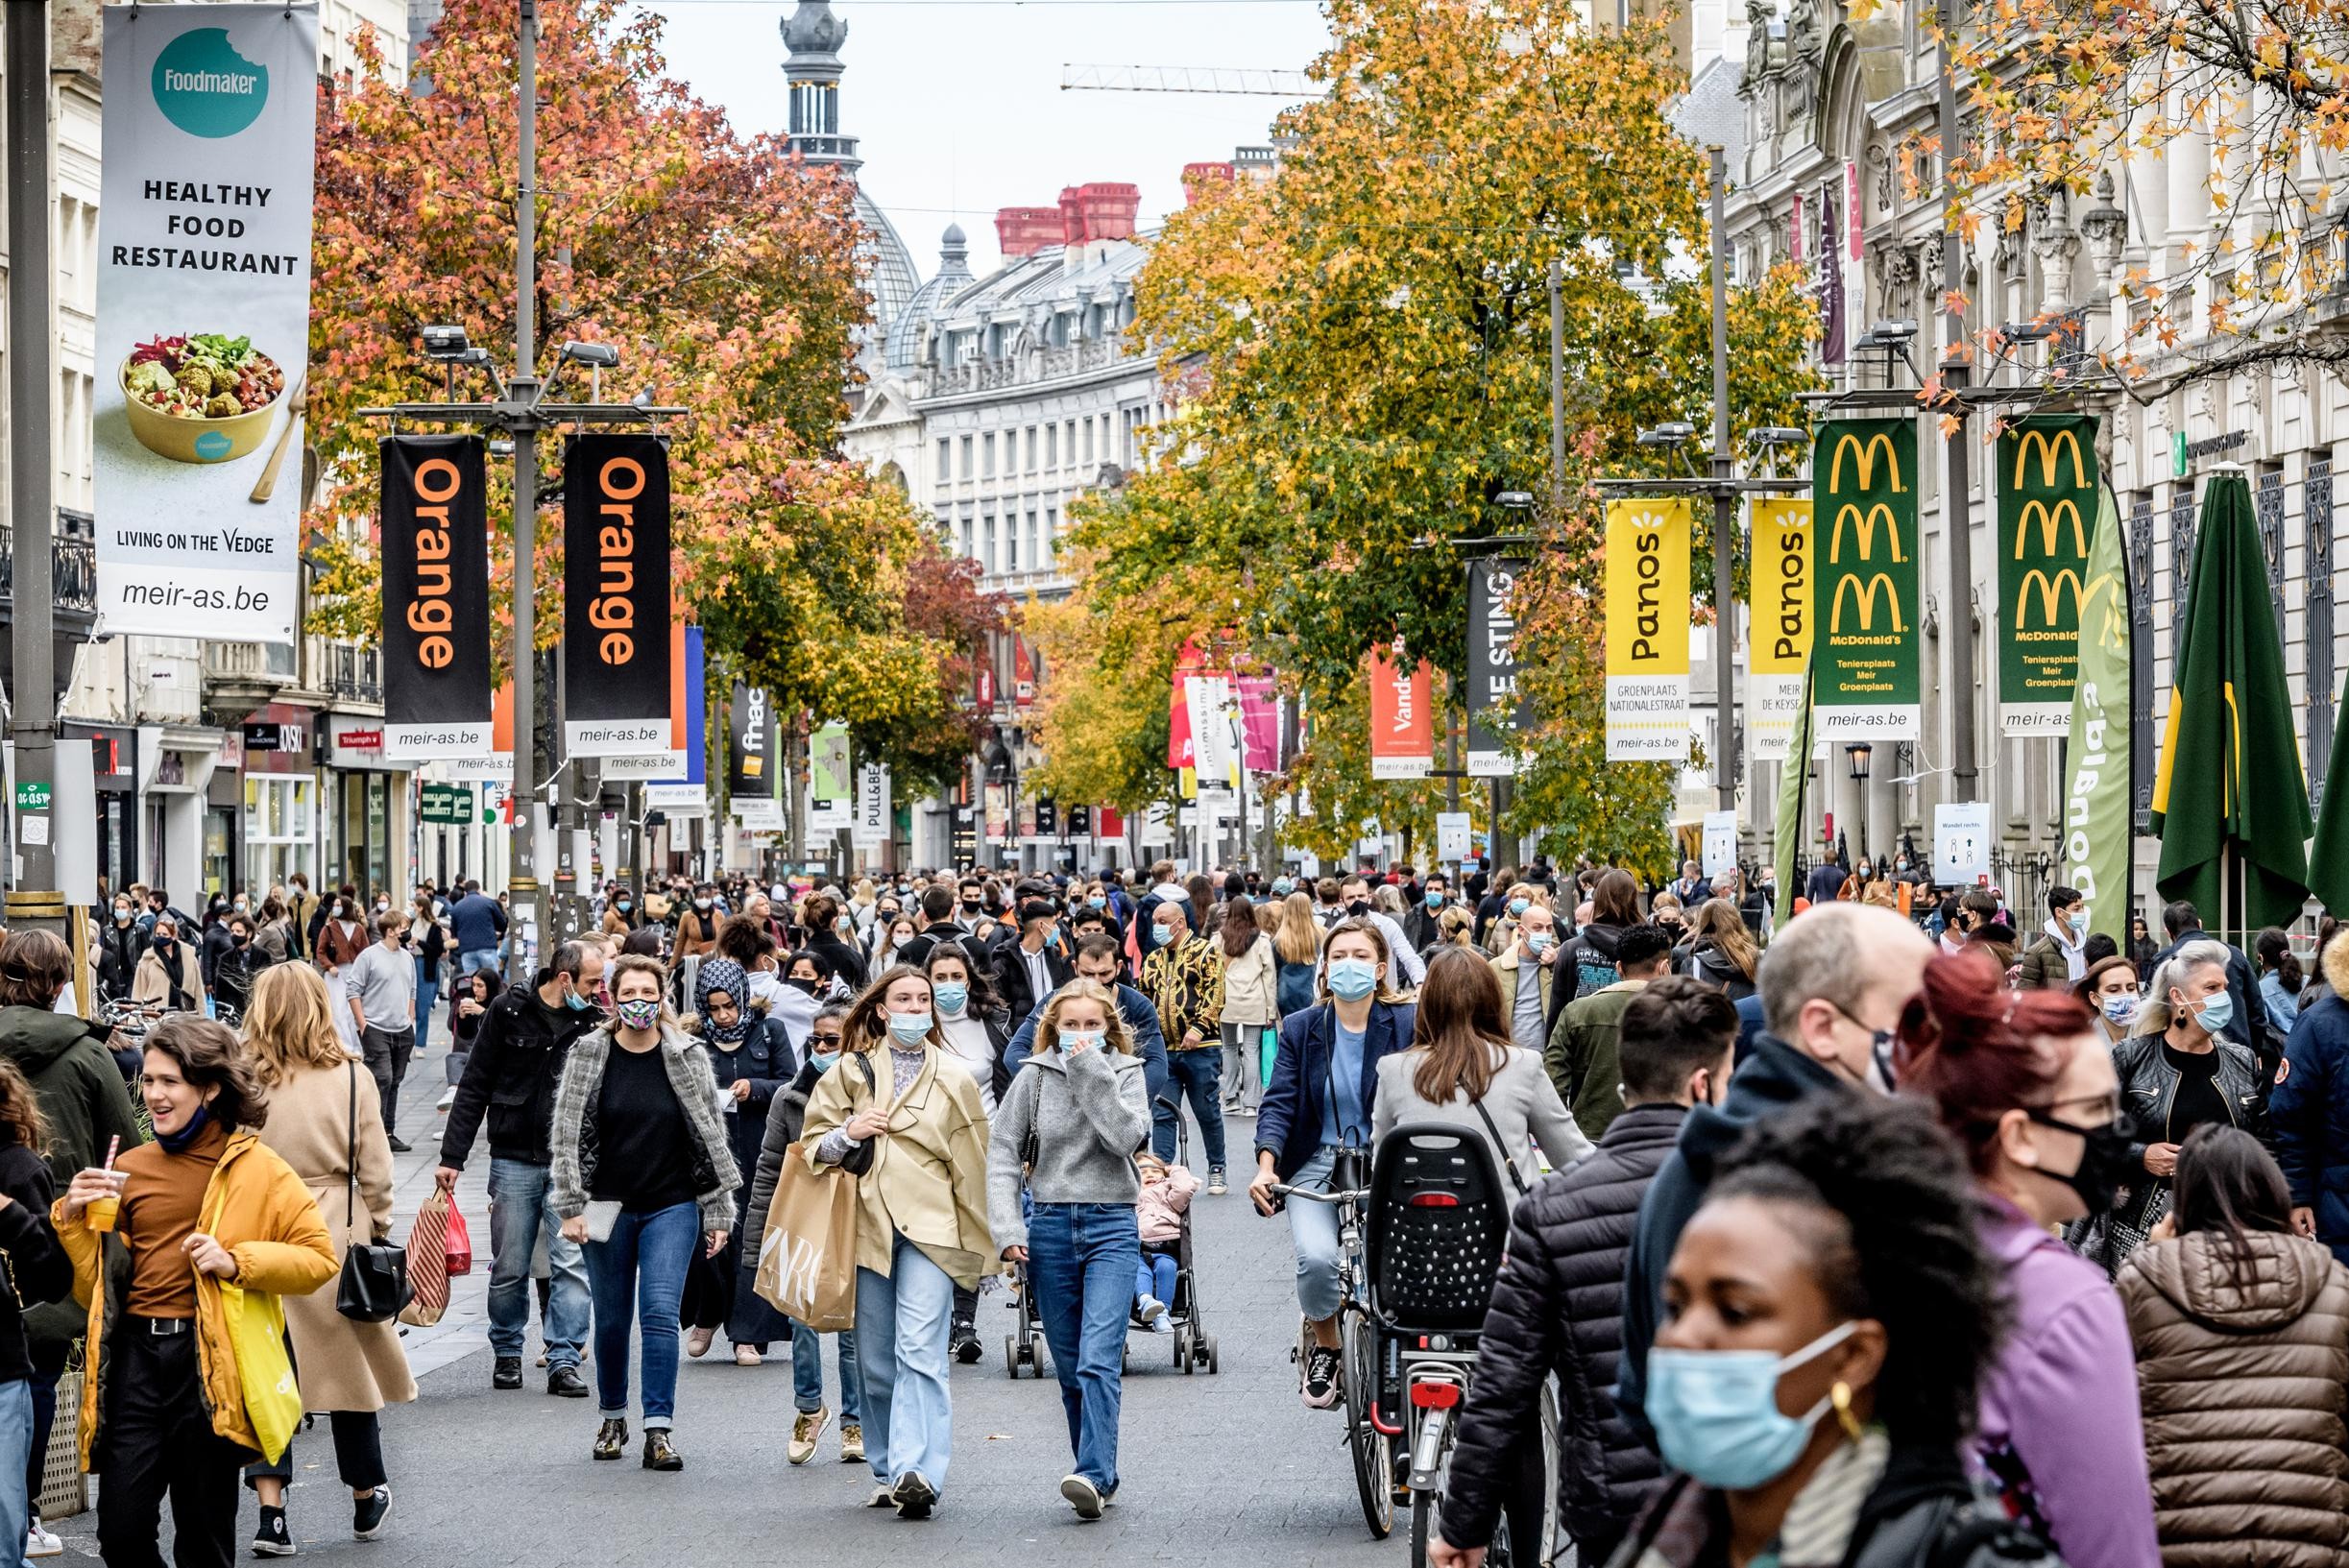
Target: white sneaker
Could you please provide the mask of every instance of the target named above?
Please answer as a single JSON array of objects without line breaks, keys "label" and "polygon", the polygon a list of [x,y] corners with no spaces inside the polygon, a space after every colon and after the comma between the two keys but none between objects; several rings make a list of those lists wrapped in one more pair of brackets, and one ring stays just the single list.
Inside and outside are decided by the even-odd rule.
[{"label": "white sneaker", "polygon": [[61,1538],[44,1528],[40,1520],[36,1516],[29,1523],[25,1552],[26,1557],[43,1557],[62,1555],[64,1548]]},{"label": "white sneaker", "polygon": [[1098,1489],[1091,1481],[1080,1475],[1071,1474],[1060,1484],[1060,1493],[1071,1505],[1081,1520],[1092,1521],[1102,1518],[1103,1501]]},{"label": "white sneaker", "polygon": [[1174,1332],[1174,1327],[1170,1316],[1162,1316],[1149,1324],[1149,1331],[1154,1334],[1170,1335]]},{"label": "white sneaker", "polygon": [[448,1111],[452,1104],[457,1092],[456,1086],[452,1085],[446,1089],[436,1101],[435,1106],[436,1111],[444,1113]]},{"label": "white sneaker", "polygon": [[1137,1299],[1136,1315],[1143,1324],[1153,1326],[1166,1315],[1167,1306],[1154,1296],[1146,1294]]}]

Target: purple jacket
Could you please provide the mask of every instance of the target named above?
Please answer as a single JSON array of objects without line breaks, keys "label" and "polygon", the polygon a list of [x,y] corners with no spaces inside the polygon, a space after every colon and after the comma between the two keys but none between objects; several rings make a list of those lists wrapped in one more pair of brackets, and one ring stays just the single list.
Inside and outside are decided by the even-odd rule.
[{"label": "purple jacket", "polygon": [[2159,1562],[2134,1354],[2122,1303],[2100,1268],[2071,1252],[2060,1240],[2001,1196],[1983,1192],[1978,1232],[2007,1278],[2014,1315],[2012,1330],[1984,1384],[1973,1461],[2000,1485],[2014,1510],[2044,1528],[2068,1568],[2158,1568]]}]

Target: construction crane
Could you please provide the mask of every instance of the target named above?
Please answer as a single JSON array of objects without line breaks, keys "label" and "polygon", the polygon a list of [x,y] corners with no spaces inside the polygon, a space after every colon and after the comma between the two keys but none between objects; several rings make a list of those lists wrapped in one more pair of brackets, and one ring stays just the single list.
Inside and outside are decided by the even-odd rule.
[{"label": "construction crane", "polygon": [[1323,97],[1327,88],[1301,71],[1250,68],[1156,66],[1064,63],[1061,89],[1230,95],[1272,96],[1294,101]]}]

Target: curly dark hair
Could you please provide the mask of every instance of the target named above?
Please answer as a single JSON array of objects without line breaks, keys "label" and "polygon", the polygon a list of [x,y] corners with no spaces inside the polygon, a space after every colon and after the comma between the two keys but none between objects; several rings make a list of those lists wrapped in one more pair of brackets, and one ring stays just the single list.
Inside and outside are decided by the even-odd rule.
[{"label": "curly dark hair", "polygon": [[184,1079],[197,1090],[218,1086],[218,1093],[211,1102],[211,1118],[228,1127],[256,1130],[266,1124],[267,1098],[252,1057],[235,1033],[224,1025],[190,1014],[168,1014],[147,1032],[144,1042],[146,1051],[165,1054],[178,1065]]},{"label": "curly dark hair", "polygon": [[1837,1313],[1884,1324],[1887,1358],[1876,1387],[1875,1413],[1896,1444],[1946,1447],[1961,1440],[1976,1420],[1979,1388],[2009,1323],[2000,1269],[1977,1238],[1974,1194],[1961,1152],[1924,1104],[1841,1093],[1821,1094],[1756,1123],[1720,1162],[1707,1200],[1745,1197],[1792,1211],[1792,1230],[1809,1250],[1808,1265]]}]

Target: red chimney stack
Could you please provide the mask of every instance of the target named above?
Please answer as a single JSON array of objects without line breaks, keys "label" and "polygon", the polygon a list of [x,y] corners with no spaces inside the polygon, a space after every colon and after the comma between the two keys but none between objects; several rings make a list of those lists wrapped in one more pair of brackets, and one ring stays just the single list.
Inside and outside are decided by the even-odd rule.
[{"label": "red chimney stack", "polygon": [[1092,182],[1063,188],[1056,206],[1000,207],[995,219],[1001,251],[1005,259],[1025,256],[1053,245],[1078,246],[1094,241],[1131,239],[1140,205],[1139,187],[1131,183]]},{"label": "red chimney stack", "polygon": [[1059,207],[1000,207],[995,219],[1001,253],[1007,259],[1025,256],[1044,248],[1063,243],[1064,217]]}]

